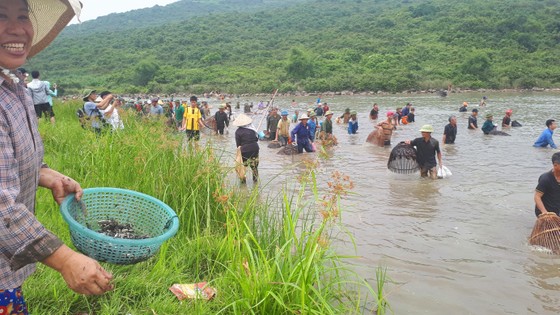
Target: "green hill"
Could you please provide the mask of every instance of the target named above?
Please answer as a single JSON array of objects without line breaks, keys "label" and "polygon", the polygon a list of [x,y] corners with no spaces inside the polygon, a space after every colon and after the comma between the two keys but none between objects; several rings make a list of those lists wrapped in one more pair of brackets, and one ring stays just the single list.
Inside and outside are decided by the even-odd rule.
[{"label": "green hill", "polygon": [[[250,1],[207,1],[183,1],[167,6],[110,15],[82,25],[70,26],[50,47],[30,61],[27,67],[44,71],[43,77],[64,86],[69,91],[79,91],[85,87],[104,87],[119,92],[145,92],[158,93],[220,91],[233,93],[271,91],[275,88],[285,91],[305,90],[312,91],[369,90],[400,91],[412,89],[446,88],[448,84],[467,88],[507,88],[560,87],[560,5],[559,1],[511,0],[496,1],[476,0],[451,0],[413,1],[378,0]],[[146,17],[158,15],[157,23],[146,23]],[[195,3],[207,9],[188,10]]]}]

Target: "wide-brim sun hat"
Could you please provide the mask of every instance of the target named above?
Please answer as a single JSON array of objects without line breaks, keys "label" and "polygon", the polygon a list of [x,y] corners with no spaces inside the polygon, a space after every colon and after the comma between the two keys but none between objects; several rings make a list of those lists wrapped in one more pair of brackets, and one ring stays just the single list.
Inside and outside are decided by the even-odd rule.
[{"label": "wide-brim sun hat", "polygon": [[329,110],[329,111],[326,112],[325,116],[331,115],[335,114],[333,112]]},{"label": "wide-brim sun hat", "polygon": [[352,115],[357,115],[357,111],[354,110],[349,113]]},{"label": "wide-brim sun hat", "polygon": [[26,0],[29,6],[30,18],[35,33],[28,58],[32,57],[40,52],[50,44],[75,16],[79,17],[81,11],[82,5],[79,0]]},{"label": "wide-brim sun hat", "polygon": [[87,102],[88,101],[90,96],[92,93],[96,93],[96,90],[90,89],[86,90],[85,89],[82,99]]},{"label": "wide-brim sun hat", "polygon": [[485,118],[486,116],[487,120],[488,118],[492,118],[493,116],[493,114],[490,113],[486,114]]},{"label": "wide-brim sun hat", "polygon": [[288,111],[285,111],[285,110],[281,112],[281,116],[287,116],[288,115]]},{"label": "wide-brim sun hat", "polygon": [[310,118],[306,115],[308,114],[304,114],[298,119],[301,120],[307,120]]},{"label": "wide-brim sun hat", "polygon": [[433,133],[434,131],[433,127],[430,125],[425,125],[418,131],[423,132]]},{"label": "wide-brim sun hat", "polygon": [[218,108],[219,109],[225,109],[226,107],[226,105],[224,104],[220,104]]},{"label": "wide-brim sun hat", "polygon": [[237,127],[248,125],[252,123],[252,118],[244,114],[239,114],[236,118],[232,124]]}]

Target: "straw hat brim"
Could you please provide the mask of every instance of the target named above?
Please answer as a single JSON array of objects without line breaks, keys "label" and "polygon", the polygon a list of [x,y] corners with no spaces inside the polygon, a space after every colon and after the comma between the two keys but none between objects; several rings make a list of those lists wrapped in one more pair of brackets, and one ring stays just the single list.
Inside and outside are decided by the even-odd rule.
[{"label": "straw hat brim", "polygon": [[252,118],[244,114],[240,114],[233,122],[232,125],[238,127],[247,125],[252,123]]},{"label": "straw hat brim", "polygon": [[82,5],[78,0],[27,0],[29,5],[30,17],[35,34],[33,40],[31,49],[28,57],[32,57],[40,52],[50,44],[67,25],[75,15],[79,17]]}]

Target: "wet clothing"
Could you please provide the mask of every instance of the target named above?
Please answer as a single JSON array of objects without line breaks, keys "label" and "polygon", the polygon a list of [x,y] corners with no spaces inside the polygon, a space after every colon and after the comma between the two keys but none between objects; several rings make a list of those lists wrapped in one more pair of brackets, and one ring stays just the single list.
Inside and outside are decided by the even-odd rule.
[{"label": "wet clothing", "polygon": [[323,116],[324,112],[323,108],[320,106],[316,107],[314,110],[315,114],[319,117]]},{"label": "wet clothing", "polygon": [[356,120],[350,119],[348,123],[348,134],[356,134],[358,130],[358,121]]},{"label": "wet clothing", "polygon": [[436,153],[440,153],[439,142],[435,139],[431,137],[428,141],[425,141],[423,137],[419,137],[410,142],[412,146],[416,147],[417,153],[417,161],[421,168],[426,169],[431,169],[437,166],[436,157]]},{"label": "wet clothing", "polygon": [[483,133],[487,135],[494,129],[493,121],[489,120],[486,120],[483,125],[481,129],[482,129]]},{"label": "wet clothing", "polygon": [[[477,117],[471,115],[468,120],[468,129],[473,129],[478,128],[477,121]],[[475,127],[473,128],[472,126],[471,128],[471,124]]]},{"label": "wet clothing", "polygon": [[549,144],[552,148],[556,149],[557,147],[552,139],[553,131],[548,128],[544,130],[536,141],[533,146],[536,147],[547,147]]},{"label": "wet clothing", "polygon": [[410,108],[407,106],[403,108],[402,111],[402,116],[408,116],[408,115],[410,112]]},{"label": "wet clothing", "polygon": [[507,116],[504,116],[503,120],[502,121],[502,126],[510,126],[511,122],[511,118]]},{"label": "wet clothing", "polygon": [[307,124],[309,128],[310,138],[311,141],[313,142],[315,140],[315,136],[317,128],[317,123],[316,125],[315,121],[314,121],[310,119]]},{"label": "wet clothing", "polygon": [[313,150],[310,139],[309,127],[308,125],[304,126],[301,122],[292,130],[291,134],[292,142],[297,142],[298,149],[298,153],[303,153],[304,148],[306,152],[313,152]]},{"label": "wet clothing", "polygon": [[467,107],[466,106],[462,106],[459,108],[459,112],[467,112]]},{"label": "wet clothing", "polygon": [[407,119],[408,123],[416,122],[415,121],[415,114],[412,112],[411,112],[407,115]]},{"label": "wet clothing", "polygon": [[[543,193],[542,198],[541,198],[546,210],[560,215],[560,183],[556,179],[552,170],[541,175],[538,180],[538,184],[535,190]],[[539,216],[540,211],[535,205],[535,215]]]},{"label": "wet clothing", "polygon": [[371,108],[370,115],[370,119],[374,120],[378,119],[378,109],[377,111],[374,107],[372,110]]},{"label": "wet clothing", "polygon": [[290,122],[287,118],[286,120],[281,119],[278,124],[277,127],[277,137],[283,147],[284,146],[288,143],[288,140],[290,136],[289,127],[290,129]]},{"label": "wet clothing", "polygon": [[259,149],[257,133],[253,130],[248,128],[243,127],[239,127],[236,131],[235,136],[236,146],[241,148],[240,149],[244,165],[251,168],[253,177],[253,181],[258,181],[258,165]]},{"label": "wet clothing", "polygon": [[454,126],[450,123],[446,125],[444,129],[444,135],[446,136],[445,140],[445,144],[454,144],[456,138],[457,130],[457,126]]},{"label": "wet clothing", "polygon": [[325,119],[322,125],[322,129],[324,130],[327,135],[330,134],[332,134],[332,120],[326,119]]},{"label": "wet clothing", "polygon": [[269,131],[270,135],[269,138],[273,140],[276,138],[276,134],[278,126],[279,121],[281,120],[281,116],[277,114],[273,115],[272,114],[267,117],[267,129],[265,130]]},{"label": "wet clothing", "polygon": [[223,135],[225,126],[229,126],[229,121],[228,114],[224,111],[219,111],[215,113],[216,128],[218,133]]}]

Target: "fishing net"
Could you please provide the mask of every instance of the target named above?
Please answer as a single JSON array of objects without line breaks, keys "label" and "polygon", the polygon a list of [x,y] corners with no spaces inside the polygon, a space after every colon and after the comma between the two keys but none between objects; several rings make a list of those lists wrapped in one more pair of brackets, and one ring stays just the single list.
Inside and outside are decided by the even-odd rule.
[{"label": "fishing net", "polygon": [[550,250],[555,254],[560,254],[560,218],[554,212],[549,212],[539,215],[531,234],[529,241],[530,244],[539,246],[544,247]]},{"label": "fishing net", "polygon": [[411,174],[416,172],[419,170],[419,166],[416,160],[416,151],[411,145],[401,142],[393,148],[391,152],[387,166],[390,171],[401,174]]},{"label": "fishing net", "polygon": [[276,141],[270,141],[272,142],[268,144],[268,148],[271,148],[276,149],[281,148],[281,146],[280,142]]},{"label": "fishing net", "polygon": [[522,127],[522,123],[521,125],[518,121],[514,120],[511,125],[513,127]]},{"label": "fishing net", "polygon": [[291,145],[287,145],[285,146],[279,150],[277,154],[286,155],[291,155],[298,154],[297,147],[298,146]]}]

